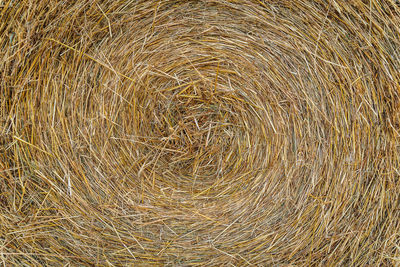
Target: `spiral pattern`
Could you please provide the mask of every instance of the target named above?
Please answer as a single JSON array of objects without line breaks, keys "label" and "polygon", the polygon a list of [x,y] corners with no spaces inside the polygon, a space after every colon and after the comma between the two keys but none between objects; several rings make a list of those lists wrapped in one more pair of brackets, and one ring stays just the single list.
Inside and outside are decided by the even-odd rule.
[{"label": "spiral pattern", "polygon": [[[53,0],[47,6],[37,3],[29,10],[27,1],[3,8],[9,16],[8,34],[14,33],[13,39],[1,37],[1,42],[6,48],[2,90],[6,96],[3,102],[3,145],[4,192],[2,214],[8,209],[14,216],[2,217],[2,232],[9,233],[4,240],[6,257],[14,263],[45,264],[71,263],[105,265],[149,264],[162,265],[272,265],[276,266],[307,265],[396,265],[400,256],[399,171],[399,81],[400,9],[395,2],[365,1],[158,1],[69,3]],[[27,19],[23,26],[12,19],[19,15]]]}]

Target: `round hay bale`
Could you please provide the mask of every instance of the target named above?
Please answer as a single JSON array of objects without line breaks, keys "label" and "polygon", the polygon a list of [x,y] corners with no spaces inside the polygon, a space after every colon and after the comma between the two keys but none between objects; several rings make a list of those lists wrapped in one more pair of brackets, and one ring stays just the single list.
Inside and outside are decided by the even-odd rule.
[{"label": "round hay bale", "polygon": [[3,0],[0,5],[0,258],[4,265],[46,266],[161,265],[188,266],[397,266],[400,262],[400,142],[400,7],[396,1],[267,1],[261,0],[141,1],[25,1]]}]

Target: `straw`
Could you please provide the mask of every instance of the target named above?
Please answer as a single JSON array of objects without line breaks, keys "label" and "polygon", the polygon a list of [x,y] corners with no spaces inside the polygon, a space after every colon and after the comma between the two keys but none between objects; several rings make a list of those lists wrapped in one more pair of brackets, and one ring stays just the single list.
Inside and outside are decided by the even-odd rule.
[{"label": "straw", "polygon": [[143,1],[18,1],[2,0],[0,5],[0,262],[6,266],[341,266],[396,266],[400,264],[400,98],[400,5],[395,1],[265,1],[261,0]]}]

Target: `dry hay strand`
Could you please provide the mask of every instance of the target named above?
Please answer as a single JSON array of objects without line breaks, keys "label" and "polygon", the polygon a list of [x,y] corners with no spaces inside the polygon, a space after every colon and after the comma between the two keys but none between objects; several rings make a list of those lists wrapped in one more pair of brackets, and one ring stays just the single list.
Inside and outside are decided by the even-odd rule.
[{"label": "dry hay strand", "polygon": [[0,4],[0,96],[0,260],[4,265],[47,266],[75,265],[122,266],[130,265],[225,266],[395,266],[400,264],[400,168],[399,164],[400,100],[400,7],[394,0],[380,1],[240,1],[207,0],[201,1],[67,1],[2,0]]}]

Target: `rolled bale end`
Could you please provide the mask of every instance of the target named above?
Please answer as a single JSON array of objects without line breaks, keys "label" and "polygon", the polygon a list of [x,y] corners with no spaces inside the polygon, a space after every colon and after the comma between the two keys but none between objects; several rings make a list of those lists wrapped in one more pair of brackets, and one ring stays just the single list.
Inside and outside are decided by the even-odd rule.
[{"label": "rolled bale end", "polygon": [[180,266],[397,266],[400,262],[400,166],[399,162],[400,112],[399,106],[400,30],[400,8],[396,1],[140,1],[6,1],[0,1],[0,257],[4,265],[51,266],[155,265]]}]

